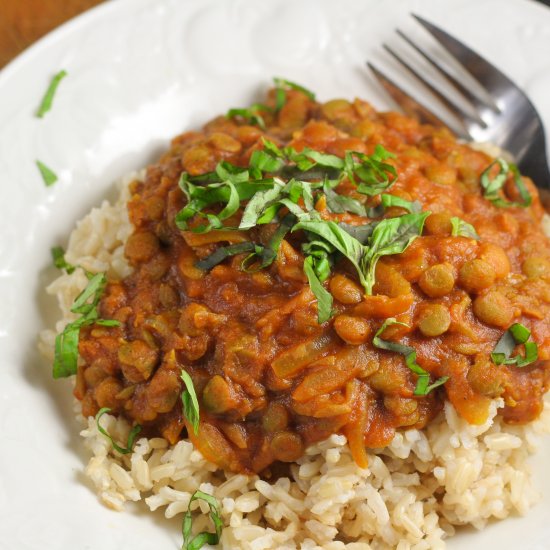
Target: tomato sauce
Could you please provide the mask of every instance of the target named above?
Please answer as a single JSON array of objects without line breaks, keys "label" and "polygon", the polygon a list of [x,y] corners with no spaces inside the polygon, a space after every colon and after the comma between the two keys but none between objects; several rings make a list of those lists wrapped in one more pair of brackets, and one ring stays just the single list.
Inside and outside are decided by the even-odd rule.
[{"label": "tomato sauce", "polygon": [[[75,391],[85,416],[95,415],[102,406],[143,426],[145,434],[165,437],[171,444],[188,435],[206,458],[231,471],[264,472],[273,462],[296,462],[307,446],[336,432],[345,434],[357,463],[366,467],[366,449],[386,446],[399,429],[422,428],[439,413],[447,399],[469,423],[480,424],[486,420],[490,401],[500,396],[506,405],[499,412],[510,423],[525,423],[537,417],[550,382],[550,243],[540,227],[543,213],[533,182],[524,180],[534,200],[530,207],[499,208],[483,197],[479,176],[494,159],[461,143],[446,130],[420,124],[397,113],[378,113],[364,101],[335,100],[321,104],[292,89],[279,113],[265,113],[265,130],[240,119],[216,118],[198,132],[187,132],[174,139],[168,152],[148,169],[144,182],[134,181],[128,211],[134,229],[124,251],[134,273],[123,280],[110,280],[100,304],[101,317],[120,321],[121,327],[82,327],[79,346],[80,360]],[[273,230],[270,224],[244,231],[229,229],[200,234],[178,229],[173,220],[186,201],[177,183],[183,170],[194,176],[214,170],[220,160],[246,167],[253,151],[262,148],[262,136],[300,151],[305,147],[342,157],[349,150],[371,154],[378,143],[393,153],[398,179],[388,192],[408,200],[416,200],[430,213],[422,234],[401,254],[382,258],[378,263],[373,296],[366,295],[347,259],[338,262],[325,286],[333,294],[335,316],[319,325],[316,301],[304,274],[300,232],[286,235],[275,261],[266,269],[251,273],[240,269],[244,255],[233,256],[206,272],[195,265],[221,246],[250,240],[266,242]],[[527,326],[538,345],[538,360],[531,366],[495,365],[489,356],[503,333],[515,321]],[[434,379],[447,375],[449,381],[425,396],[414,395],[417,376],[407,367],[402,355],[373,347],[372,338],[388,316],[403,322],[386,329],[383,337],[415,348],[418,362]],[[182,368],[190,374],[200,403],[200,426],[197,436],[182,411]],[[481,239],[452,236],[451,217],[458,217],[474,226]],[[323,218],[359,224],[357,215],[331,213],[322,199],[315,206]],[[337,190],[376,206],[379,197],[360,197],[345,180]],[[516,188],[509,181],[504,190],[510,200],[518,200]],[[388,209],[384,217],[404,214],[401,208]],[[225,223],[234,228],[240,219],[238,214]],[[272,92],[267,104],[275,104]]]}]

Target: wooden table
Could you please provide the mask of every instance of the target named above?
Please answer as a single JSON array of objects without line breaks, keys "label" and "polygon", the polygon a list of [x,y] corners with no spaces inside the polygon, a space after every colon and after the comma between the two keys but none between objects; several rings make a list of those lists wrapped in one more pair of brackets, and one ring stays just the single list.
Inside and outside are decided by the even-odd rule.
[{"label": "wooden table", "polygon": [[65,21],[94,6],[106,0],[0,0],[0,69],[18,54],[42,36]]}]

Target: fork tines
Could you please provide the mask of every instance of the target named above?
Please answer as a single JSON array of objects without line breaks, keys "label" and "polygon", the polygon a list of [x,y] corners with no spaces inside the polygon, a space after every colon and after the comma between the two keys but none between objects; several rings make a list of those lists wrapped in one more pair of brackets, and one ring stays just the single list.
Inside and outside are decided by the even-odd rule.
[{"label": "fork tines", "polygon": [[[384,44],[385,50],[417,80],[421,82],[446,108],[460,124],[452,126],[455,131],[462,139],[472,140],[471,130],[476,127],[485,128],[488,126],[482,117],[489,113],[500,114],[499,107],[489,97],[496,97],[510,86],[510,80],[475,52],[442,30],[419,16],[411,14],[482,88],[487,92],[488,98],[484,99],[474,93],[422,48],[400,30],[396,31],[401,38],[435,69],[444,80],[449,83],[471,108],[468,112],[451,99],[437,87],[427,80],[408,62],[393,49]],[[371,63],[366,63],[388,93],[407,114],[428,123],[440,126],[448,126],[440,118],[406,92],[391,79]]]}]

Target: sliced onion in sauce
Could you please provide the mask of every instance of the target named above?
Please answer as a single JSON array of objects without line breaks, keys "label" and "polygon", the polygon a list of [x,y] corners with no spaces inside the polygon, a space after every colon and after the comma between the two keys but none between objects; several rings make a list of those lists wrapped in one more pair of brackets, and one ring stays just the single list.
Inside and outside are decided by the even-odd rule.
[{"label": "sliced onion in sauce", "polygon": [[324,333],[318,336],[282,352],[272,361],[272,367],[276,375],[280,378],[285,378],[294,376],[302,369],[308,365],[321,358],[335,341],[334,335],[330,333]]}]

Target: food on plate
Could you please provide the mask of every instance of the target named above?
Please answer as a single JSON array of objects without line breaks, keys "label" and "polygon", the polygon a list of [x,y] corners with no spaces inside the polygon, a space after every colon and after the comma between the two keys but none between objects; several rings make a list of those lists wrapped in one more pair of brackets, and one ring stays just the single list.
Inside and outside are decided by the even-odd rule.
[{"label": "food on plate", "polygon": [[36,114],[37,118],[43,118],[46,113],[50,111],[53,105],[53,101],[58,87],[62,79],[66,77],[67,73],[64,69],[55,74],[50,83],[43,97],[39,107]]},{"label": "food on plate", "polygon": [[55,249],[56,265],[66,271],[48,290],[58,295],[64,316],[55,333],[44,334],[43,346],[53,348],[55,378],[76,375],[74,392],[88,427],[83,433],[94,455],[87,469],[105,503],[119,509],[125,500],[144,499],[152,509],[165,505],[167,517],[185,512],[184,549],[219,541],[226,548],[441,548],[458,524],[484,525],[489,518],[524,512],[536,498],[524,462],[539,434],[550,426],[543,398],[550,385],[550,242],[543,229],[543,211],[534,185],[513,165],[457,142],[448,130],[424,125],[397,113],[378,113],[365,101],[334,100],[319,104],[310,90],[278,78],[265,102],[212,119],[203,129],[178,135],[157,163],[129,179],[116,205],[106,203],[91,212],[72,233],[67,253]]},{"label": "food on plate", "polygon": [[37,159],[36,164],[44,183],[46,187],[50,187],[57,182],[58,178],[55,172],[42,162]]},{"label": "food on plate", "polygon": [[[67,74],[66,70],[61,70],[53,77],[43,97],[36,114],[37,118],[43,118],[47,112],[51,110],[56,92],[60,82]],[[57,174],[43,162],[39,160],[35,160],[36,164],[45,185],[49,187],[56,183],[58,179]]]}]

